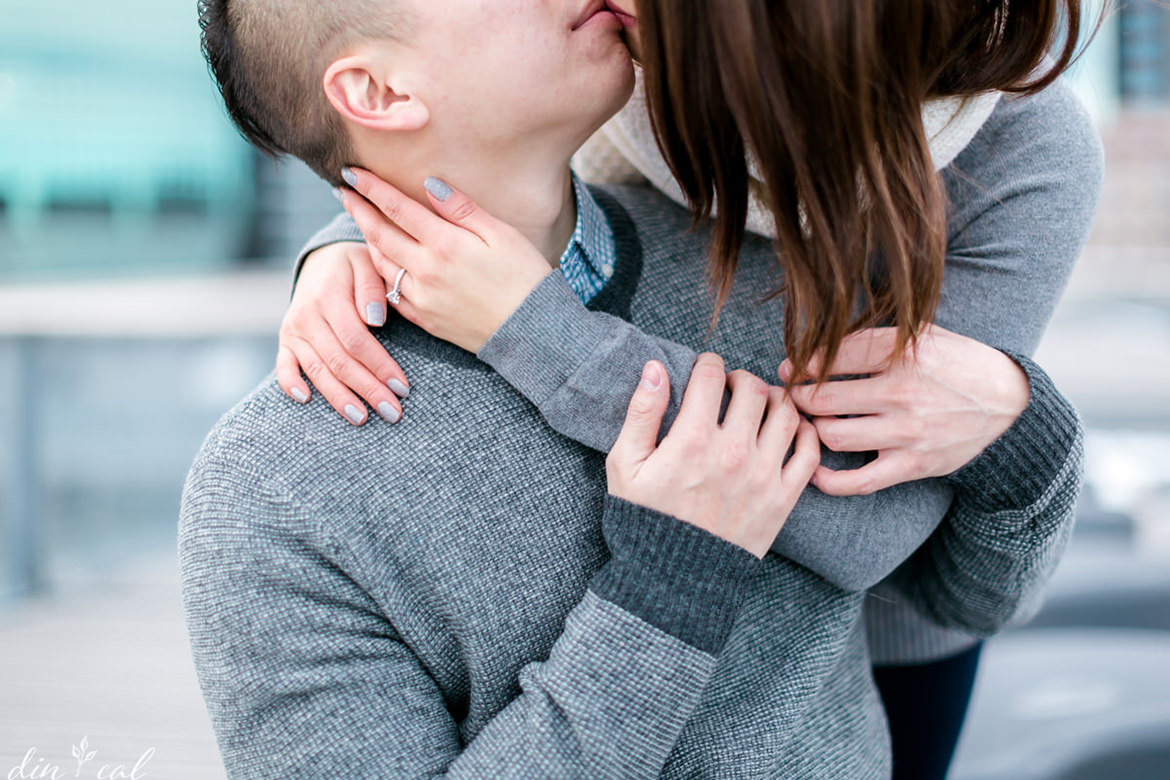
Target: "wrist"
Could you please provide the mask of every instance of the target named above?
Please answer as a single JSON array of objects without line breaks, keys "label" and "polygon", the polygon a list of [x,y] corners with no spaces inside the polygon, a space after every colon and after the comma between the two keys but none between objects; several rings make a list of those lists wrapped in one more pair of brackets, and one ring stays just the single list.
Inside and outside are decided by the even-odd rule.
[{"label": "wrist", "polygon": [[997,511],[1027,507],[1041,498],[1082,437],[1081,421],[1075,408],[1057,389],[1046,373],[1029,358],[1008,353],[1008,357],[1025,373],[1029,387],[1029,396],[1024,408],[1002,434],[978,456],[947,478],[964,500],[983,511]]}]

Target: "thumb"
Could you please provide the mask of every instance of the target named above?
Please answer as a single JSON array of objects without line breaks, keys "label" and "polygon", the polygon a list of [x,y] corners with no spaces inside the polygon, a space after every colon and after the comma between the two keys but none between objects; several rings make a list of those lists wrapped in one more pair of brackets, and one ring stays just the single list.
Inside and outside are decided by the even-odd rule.
[{"label": "thumb", "polygon": [[661,423],[670,398],[667,373],[663,365],[656,361],[650,361],[644,367],[641,379],[630,401],[625,421],[611,453],[624,464],[640,464],[656,450]]},{"label": "thumb", "polygon": [[435,177],[429,177],[423,182],[429,198],[437,213],[451,223],[456,224],[474,234],[486,242],[497,221],[488,214],[466,195],[456,190],[442,180]]}]

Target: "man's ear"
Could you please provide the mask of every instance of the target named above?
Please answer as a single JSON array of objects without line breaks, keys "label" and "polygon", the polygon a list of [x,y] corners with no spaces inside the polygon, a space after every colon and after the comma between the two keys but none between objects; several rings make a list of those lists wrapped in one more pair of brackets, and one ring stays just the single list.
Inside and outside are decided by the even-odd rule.
[{"label": "man's ear", "polygon": [[325,73],[323,86],[327,97],[334,109],[345,119],[370,129],[385,131],[410,131],[422,129],[429,121],[429,111],[419,97],[407,91],[396,90],[390,70],[376,53],[366,53],[342,58],[332,63]]}]

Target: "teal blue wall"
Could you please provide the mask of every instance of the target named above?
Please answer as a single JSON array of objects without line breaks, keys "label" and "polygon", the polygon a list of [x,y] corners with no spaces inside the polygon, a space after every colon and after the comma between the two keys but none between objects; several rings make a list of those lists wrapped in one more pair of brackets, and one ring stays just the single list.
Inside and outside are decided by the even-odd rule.
[{"label": "teal blue wall", "polygon": [[252,156],[226,119],[199,50],[199,33],[194,0],[89,0],[4,0],[0,15],[0,239],[0,276],[60,269],[95,271],[116,267],[185,267],[221,264],[240,251],[252,204]]}]

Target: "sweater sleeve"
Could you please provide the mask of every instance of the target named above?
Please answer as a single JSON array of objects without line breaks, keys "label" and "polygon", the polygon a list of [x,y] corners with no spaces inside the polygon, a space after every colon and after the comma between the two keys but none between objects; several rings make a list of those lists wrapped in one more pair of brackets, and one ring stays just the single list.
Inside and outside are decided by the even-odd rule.
[{"label": "sweater sleeve", "polygon": [[602,525],[612,555],[569,616],[547,659],[531,662],[519,674],[516,696],[473,736],[461,733],[457,702],[449,702],[430,670],[347,569],[347,546],[325,533],[287,489],[239,465],[203,462],[188,481],[180,527],[180,553],[185,609],[198,674],[229,778],[312,778],[370,774],[383,778],[656,778],[715,668],[716,658],[729,635],[746,583],[759,564],[749,553],[677,520],[609,498]]},{"label": "sweater sleeve", "polygon": [[928,540],[888,581],[887,595],[897,593],[934,624],[985,637],[1031,618],[1040,606],[1042,593],[1071,536],[1083,472],[1083,429],[1075,409],[1055,388],[1042,370],[1026,357],[1013,356],[1028,374],[1033,392],[1027,409],[1010,431],[952,478],[956,497],[943,522]]},{"label": "sweater sleeve", "polygon": [[[1059,82],[1041,94],[1017,100],[1004,99],[984,129],[945,175],[953,205],[943,288],[936,323],[1008,352],[1030,354],[1036,347],[1085,240],[1100,188],[1102,169],[1100,143],[1093,126],[1067,86]],[[664,432],[676,416],[696,355],[692,349],[645,332],[622,319],[588,309],[576,298],[561,275],[549,274],[492,336],[477,355],[537,407],[553,429],[592,448],[607,452],[617,437],[643,365],[652,358],[665,364],[670,378],[672,398],[664,419]],[[952,483],[939,479],[894,486],[871,496],[832,498],[808,487],[772,549],[848,590],[864,590],[883,580],[935,530],[951,500]],[[1000,442],[1019,451],[1018,462],[1048,457],[1017,437],[1021,428],[1013,427]]]},{"label": "sweater sleeve", "polygon": [[[1036,96],[1003,101],[995,120],[947,170],[948,191],[955,206],[950,229],[946,283],[937,318],[938,323],[1003,350],[1027,372],[1031,391],[1029,404],[1008,432],[971,462],[948,477],[956,498],[944,521],[924,546],[880,587],[882,600],[871,611],[870,642],[877,662],[911,662],[945,654],[963,645],[961,634],[929,636],[928,626],[896,612],[911,610],[937,624],[982,637],[1027,620],[1039,609],[1042,592],[1070,537],[1082,475],[1083,433],[1079,416],[1046,375],[1028,356],[1035,351],[1084,243],[1096,207],[1103,176],[1102,152],[1097,132],[1071,91],[1060,82]],[[916,626],[913,636],[888,636],[879,626]]]},{"label": "sweater sleeve", "polygon": [[342,212],[327,225],[312,236],[301,250],[298,256],[294,267],[293,282],[294,287],[307,258],[314,251],[330,244],[342,242],[357,242],[364,243],[364,237],[352,217],[346,212]]}]

